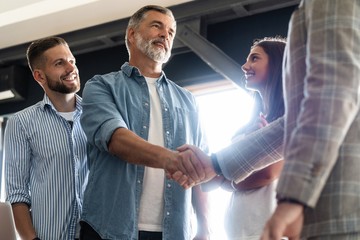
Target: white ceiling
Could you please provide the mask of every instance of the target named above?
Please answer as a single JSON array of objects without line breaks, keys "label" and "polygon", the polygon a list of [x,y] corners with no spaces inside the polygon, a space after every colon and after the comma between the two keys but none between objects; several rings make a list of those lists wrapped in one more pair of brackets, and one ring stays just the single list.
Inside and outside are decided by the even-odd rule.
[{"label": "white ceiling", "polygon": [[153,0],[150,2],[146,0],[63,0],[59,1],[49,0],[0,0],[0,49],[9,47],[32,41],[36,39],[48,36],[61,34],[77,30],[128,17],[138,9],[147,4],[154,4],[167,7],[191,1],[192,0]]}]

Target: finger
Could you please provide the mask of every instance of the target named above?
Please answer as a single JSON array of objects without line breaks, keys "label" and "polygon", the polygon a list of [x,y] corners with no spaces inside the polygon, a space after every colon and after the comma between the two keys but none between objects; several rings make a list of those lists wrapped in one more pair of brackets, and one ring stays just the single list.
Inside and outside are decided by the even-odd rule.
[{"label": "finger", "polygon": [[195,154],[201,152],[201,150],[197,147],[193,145],[185,144],[179,147],[180,148],[183,150],[190,150],[194,152]]},{"label": "finger", "polygon": [[260,119],[261,124],[264,126],[268,125],[268,123],[265,116],[261,116]]},{"label": "finger", "polygon": [[194,185],[194,181],[186,175],[184,174],[180,171],[176,171],[175,173],[171,175],[171,179],[172,179],[178,183],[180,185],[184,187],[185,185],[188,186],[192,186]]},{"label": "finger", "polygon": [[184,186],[188,185],[188,176],[184,175],[181,175],[177,180],[178,184],[184,187]]},{"label": "finger", "polygon": [[189,144],[185,144],[181,146],[176,149],[181,152],[181,151],[185,151],[185,150],[189,149],[190,144],[189,146]]},{"label": "finger", "polygon": [[190,178],[188,178],[188,181],[183,184],[182,185],[182,186],[184,189],[188,189],[196,185],[196,183]]},{"label": "finger", "polygon": [[181,177],[184,175],[181,171],[177,171],[171,175],[171,179],[172,179],[177,182],[179,182]]},{"label": "finger", "polygon": [[172,179],[172,177],[171,173],[170,173],[167,171],[165,171],[166,178],[168,179]]},{"label": "finger", "polygon": [[173,179],[176,180],[177,183],[185,189],[187,189],[193,186],[194,186],[194,181],[192,180],[187,176],[183,174],[179,171],[173,174]]}]

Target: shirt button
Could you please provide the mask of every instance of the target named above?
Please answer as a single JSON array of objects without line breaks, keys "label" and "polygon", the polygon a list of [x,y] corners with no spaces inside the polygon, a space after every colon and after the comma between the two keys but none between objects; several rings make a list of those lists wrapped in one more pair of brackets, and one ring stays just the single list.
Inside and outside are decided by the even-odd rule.
[{"label": "shirt button", "polygon": [[136,182],[140,184],[142,182],[140,180],[136,180],[138,181]]},{"label": "shirt button", "polygon": [[144,129],[146,129],[148,127],[144,125],[143,128]]},{"label": "shirt button", "polygon": [[170,134],[169,131],[166,131],[166,134],[169,135]]},{"label": "shirt button", "polygon": [[170,214],[170,212],[166,212],[166,215],[169,216]]},{"label": "shirt button", "polygon": [[143,104],[146,106],[150,105],[146,102]]},{"label": "shirt button", "polygon": [[171,184],[167,184],[167,187],[170,188],[171,186]]},{"label": "shirt button", "polygon": [[168,111],[168,108],[165,108],[165,111]]}]

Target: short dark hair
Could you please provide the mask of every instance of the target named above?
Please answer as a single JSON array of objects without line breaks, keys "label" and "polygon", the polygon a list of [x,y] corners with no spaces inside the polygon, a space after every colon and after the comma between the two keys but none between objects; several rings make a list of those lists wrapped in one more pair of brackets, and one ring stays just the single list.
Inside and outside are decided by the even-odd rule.
[{"label": "short dark hair", "polygon": [[39,68],[45,61],[46,60],[43,55],[44,52],[51,48],[59,45],[63,45],[68,46],[67,42],[62,38],[60,37],[47,37],[32,42],[29,46],[26,53],[27,60],[31,71],[32,71],[36,68]]},{"label": "short dark hair", "polygon": [[161,6],[155,5],[148,5],[141,8],[133,14],[130,18],[126,31],[125,38],[125,43],[128,50],[128,38],[127,33],[129,28],[132,28],[137,29],[142,21],[146,16],[146,14],[150,11],[156,11],[169,16],[174,19],[175,19],[171,10],[167,8]]}]

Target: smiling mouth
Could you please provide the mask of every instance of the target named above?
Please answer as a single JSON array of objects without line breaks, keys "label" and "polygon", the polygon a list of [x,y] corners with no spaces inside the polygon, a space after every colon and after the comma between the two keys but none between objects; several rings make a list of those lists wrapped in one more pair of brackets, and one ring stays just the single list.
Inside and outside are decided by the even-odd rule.
[{"label": "smiling mouth", "polygon": [[68,76],[61,79],[64,81],[76,81],[77,79],[77,75],[72,75],[70,76]]},{"label": "smiling mouth", "polygon": [[245,74],[245,78],[247,79],[251,78],[255,76],[255,74]]}]

